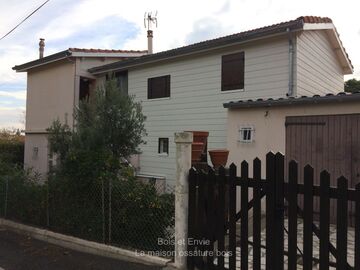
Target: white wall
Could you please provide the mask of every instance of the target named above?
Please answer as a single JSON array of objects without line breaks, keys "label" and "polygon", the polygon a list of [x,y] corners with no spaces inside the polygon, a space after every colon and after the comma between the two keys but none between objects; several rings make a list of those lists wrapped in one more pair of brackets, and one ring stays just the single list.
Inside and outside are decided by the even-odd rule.
[{"label": "white wall", "polygon": [[[24,160],[24,164],[25,168],[31,168],[45,176],[48,170],[48,142],[46,134],[26,134],[25,139]],[[34,156],[34,147],[38,147],[38,153],[37,157]]]},{"label": "white wall", "polygon": [[[143,107],[143,113],[147,116],[146,127],[148,135],[145,139],[147,143],[141,147],[143,152],[140,157],[140,173],[153,174],[166,177],[169,184],[173,184],[175,177],[175,146],[173,136],[175,132],[193,130],[202,130],[210,132],[208,149],[226,148],[227,124],[227,111],[222,107],[224,102],[242,99],[247,99],[285,97],[288,89],[288,45],[287,38],[263,41],[232,49],[214,52],[212,54],[187,57],[177,61],[148,66],[129,71],[129,94],[135,94],[138,101],[142,101]],[[245,91],[237,91],[221,92],[221,55],[245,50]],[[147,78],[171,74],[171,97],[159,100],[147,100]],[[169,157],[158,156],[158,137],[168,137],[170,142]]]},{"label": "white wall", "polygon": [[297,39],[297,71],[296,75],[297,79],[297,95],[300,96],[304,95],[309,96],[316,95],[314,94],[323,95],[329,93],[336,93],[344,91],[344,78],[342,68],[332,47],[325,31],[317,31],[309,30],[303,32]]},{"label": "white wall", "polygon": [[[360,109],[359,102],[345,102],[347,103],[329,104],[322,104],[294,106],[273,107],[232,109],[228,110],[227,141],[227,146],[230,151],[228,162],[234,162],[237,166],[239,171],[241,161],[245,160],[249,162],[249,174],[252,174],[252,161],[257,157],[261,159],[263,163],[262,170],[263,175],[265,175],[265,167],[266,155],[269,151],[285,153],[285,145],[286,133],[285,120],[287,116],[325,115],[360,113]],[[255,140],[251,143],[245,143],[239,142],[239,127],[244,125],[252,125],[255,129]]]},{"label": "white wall", "polygon": [[53,64],[49,64],[41,67],[32,69],[28,71],[27,84],[26,125],[26,131],[37,132],[45,132],[54,120],[59,119],[64,123],[67,114],[67,122],[72,126],[72,121],[74,101],[74,83],[75,66],[73,62],[64,60]]}]

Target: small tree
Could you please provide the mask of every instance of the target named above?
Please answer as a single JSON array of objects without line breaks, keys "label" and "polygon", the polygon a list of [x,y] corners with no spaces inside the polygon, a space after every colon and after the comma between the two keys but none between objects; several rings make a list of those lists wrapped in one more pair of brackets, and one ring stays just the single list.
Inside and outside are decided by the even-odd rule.
[{"label": "small tree", "polygon": [[345,92],[355,92],[360,91],[360,80],[355,79],[351,79],[346,81],[344,86],[345,90]]},{"label": "small tree", "polygon": [[60,166],[69,173],[74,173],[78,176],[98,176],[103,173],[108,173],[117,174],[121,166],[121,160],[139,152],[139,145],[144,143],[143,138],[146,134],[144,123],[146,118],[142,113],[142,107],[140,103],[134,101],[134,96],[130,96],[123,94],[117,86],[116,79],[106,81],[104,88],[98,88],[88,101],[81,102],[75,114],[76,125],[73,130],[65,124],[55,120],[49,130],[49,141],[51,152],[58,155],[60,161]]}]

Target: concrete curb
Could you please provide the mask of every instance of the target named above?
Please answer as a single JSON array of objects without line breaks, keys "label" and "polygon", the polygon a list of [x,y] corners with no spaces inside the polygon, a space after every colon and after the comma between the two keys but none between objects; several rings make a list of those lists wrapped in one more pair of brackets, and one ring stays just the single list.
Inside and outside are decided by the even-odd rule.
[{"label": "concrete curb", "polygon": [[43,229],[41,229],[0,218],[0,226],[2,226],[22,234],[26,234],[36,239],[67,248],[81,252],[122,260],[150,265],[166,266],[171,260],[159,257],[151,256],[145,254],[141,256],[135,252],[116,247],[98,243],[78,238],[57,233]]}]

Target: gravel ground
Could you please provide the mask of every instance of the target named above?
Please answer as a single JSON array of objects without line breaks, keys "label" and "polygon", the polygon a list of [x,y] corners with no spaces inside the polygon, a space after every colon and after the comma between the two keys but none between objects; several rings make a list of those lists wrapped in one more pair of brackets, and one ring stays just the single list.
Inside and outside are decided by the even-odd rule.
[{"label": "gravel ground", "polygon": [[0,270],[54,270],[88,269],[95,270],[110,270],[114,269],[119,270],[138,270],[142,269],[151,270],[160,270],[161,267],[132,263],[79,252],[71,250],[37,240],[25,235],[18,234],[0,227]]}]

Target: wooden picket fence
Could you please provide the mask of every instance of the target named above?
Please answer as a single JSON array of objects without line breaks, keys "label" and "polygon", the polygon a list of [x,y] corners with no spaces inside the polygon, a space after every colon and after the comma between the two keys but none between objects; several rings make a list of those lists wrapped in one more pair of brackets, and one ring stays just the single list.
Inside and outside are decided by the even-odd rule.
[{"label": "wooden picket fence", "polygon": [[[317,262],[320,270],[327,269],[331,266],[337,269],[360,269],[360,183],[353,189],[348,189],[348,180],[341,176],[337,181],[337,187],[330,186],[330,175],[324,170],[320,176],[320,185],[314,185],[314,177],[313,168],[308,165],[304,168],[304,177],[302,185],[298,178],[298,164],[292,160],[288,165],[288,178],[284,178],[284,156],[280,153],[274,154],[270,152],[266,157],[266,177],[262,180],[261,173],[261,162],[258,158],[253,161],[253,177],[249,178],[249,167],[247,162],[241,162],[241,176],[237,176],[237,167],[232,163],[227,171],[222,167],[216,172],[209,168],[208,172],[200,171],[192,168],[189,173],[189,201],[188,234],[189,239],[188,246],[188,269],[236,269],[236,261],[240,259],[241,270],[253,269],[260,270],[265,259],[266,270],[296,269],[299,257],[298,232],[297,219],[303,219],[302,259],[303,269],[312,269]],[[354,262],[348,262],[347,258],[348,202],[355,202],[355,219]],[[330,211],[330,200],[336,200],[337,209],[336,232],[336,247],[329,241]],[[261,242],[262,198],[266,201],[266,224],[265,231],[266,235],[265,246]],[[320,197],[320,215],[318,223],[313,220],[313,205],[314,197]],[[285,214],[288,220],[287,230],[288,248],[284,251],[284,224]],[[319,239],[319,256],[315,258],[313,247],[313,235]],[[249,245],[252,245],[252,261],[249,262]],[[298,196],[303,196],[304,205],[299,205]],[[333,264],[329,259],[331,253],[337,261]],[[253,221],[251,226],[252,234],[249,233],[249,218]],[[237,193],[240,189],[240,199],[237,203]],[[238,246],[240,250],[240,256],[235,255]],[[262,258],[262,248],[267,254]],[[252,210],[252,217],[249,217],[249,210]],[[288,257],[285,265],[284,256]],[[253,241],[248,241],[251,235]],[[240,226],[238,233],[236,227]]]}]

